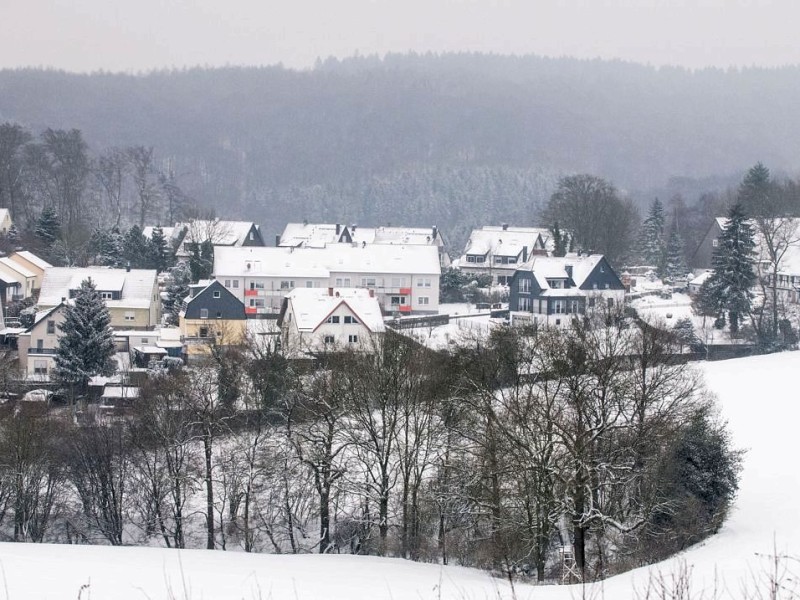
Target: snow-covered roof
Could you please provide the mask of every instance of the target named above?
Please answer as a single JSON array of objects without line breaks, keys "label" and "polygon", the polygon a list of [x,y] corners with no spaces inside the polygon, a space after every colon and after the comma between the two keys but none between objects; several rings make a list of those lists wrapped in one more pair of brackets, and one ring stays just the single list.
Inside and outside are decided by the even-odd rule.
[{"label": "snow-covered roof", "polygon": [[52,265],[31,252],[29,251],[24,250],[16,252],[9,257],[13,260],[15,256],[19,256],[26,261],[43,270],[50,268],[54,265]]},{"label": "snow-covered roof", "polygon": [[[164,236],[166,240],[170,241],[175,234],[178,228],[174,227],[166,227],[162,226],[161,228]],[[153,230],[159,226],[145,226],[142,230],[143,235],[147,240],[152,239]]]},{"label": "snow-covered roof", "polygon": [[706,271],[689,281],[689,285],[696,286],[702,286],[705,282],[713,273],[713,271]]},{"label": "snow-covered roof", "polygon": [[328,244],[332,244],[342,242],[344,237],[357,244],[365,243],[370,244],[436,245],[440,235],[437,227],[393,227],[389,226],[373,227],[364,227],[355,225],[308,223],[288,223],[281,236],[280,245],[288,247],[323,247]]},{"label": "snow-covered roof", "polygon": [[[576,286],[580,287],[602,259],[603,255],[598,254],[586,255],[569,254],[563,257],[557,257],[535,256],[528,260],[520,269],[530,270],[538,277],[549,279],[564,279],[569,277],[574,281]],[[568,275],[568,267],[572,268],[572,275]]]},{"label": "snow-covered roof", "polygon": [[162,347],[154,345],[142,345],[133,347],[133,350],[142,354],[149,354],[166,355],[167,351]]},{"label": "snow-covered roof", "polygon": [[114,386],[106,385],[103,391],[102,398],[109,399],[139,398],[140,390],[138,387],[126,386]]},{"label": "snow-covered roof", "polygon": [[4,265],[21,276],[25,278],[33,278],[37,275],[19,263],[15,261],[8,257],[0,257],[0,263]]},{"label": "snow-covered roof", "polygon": [[465,248],[464,255],[485,255],[489,253],[500,256],[519,256],[526,247],[529,255],[533,249],[546,247],[550,236],[548,229],[528,227],[485,226],[481,228],[473,230]]},{"label": "snow-covered roof", "polygon": [[214,274],[217,279],[226,276],[246,276],[312,278],[328,278],[334,273],[377,274],[404,274],[439,275],[441,271],[438,250],[435,246],[376,244],[368,245],[332,244],[323,248],[248,247],[242,248],[219,247],[215,250],[214,263]]},{"label": "snow-covered roof", "polygon": [[296,288],[287,295],[298,330],[303,331],[313,331],[341,306],[346,306],[358,319],[365,326],[374,333],[385,331],[383,318],[378,300],[369,294],[369,290],[357,288],[337,288],[332,290],[316,288]]},{"label": "snow-covered roof", "polygon": [[53,267],[45,271],[38,304],[43,307],[54,306],[62,302],[62,298],[70,298],[70,290],[78,290],[82,282],[89,278],[94,282],[98,291],[120,291],[120,298],[104,300],[109,308],[147,308],[151,306],[157,275],[155,270],[134,269],[130,270],[101,267],[74,268],[70,267]]},{"label": "snow-covered roof", "polygon": [[176,228],[187,230],[183,242],[201,243],[210,240],[213,245],[228,246],[241,246],[255,223],[242,221],[224,221],[216,219],[214,220],[197,220],[189,222],[176,224]]}]

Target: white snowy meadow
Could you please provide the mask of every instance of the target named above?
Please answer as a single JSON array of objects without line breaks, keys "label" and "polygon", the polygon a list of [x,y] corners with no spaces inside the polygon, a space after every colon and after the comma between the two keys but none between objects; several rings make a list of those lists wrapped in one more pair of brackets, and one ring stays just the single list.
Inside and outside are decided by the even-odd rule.
[{"label": "white snowy meadow", "polygon": [[[796,429],[800,410],[794,398],[800,353],[795,352],[702,364],[708,387],[718,396],[722,417],[728,421],[735,446],[746,450],[738,497],[728,520],[718,535],[672,559],[586,586],[536,586],[499,580],[479,570],[416,563],[405,560],[346,555],[273,555],[212,551],[0,543],[0,598],[68,598],[130,600],[165,598],[194,599],[243,599],[349,600],[396,599],[473,599],[504,598],[562,600],[577,598],[639,599],[647,597],[647,586],[657,580],[678,588],[687,573],[689,590],[679,596],[653,594],[649,597],[712,598],[794,597],[792,573],[800,556],[798,505],[800,478],[796,476]],[[772,566],[770,556],[776,552],[787,557],[778,567],[784,587],[771,596],[765,595]]]}]

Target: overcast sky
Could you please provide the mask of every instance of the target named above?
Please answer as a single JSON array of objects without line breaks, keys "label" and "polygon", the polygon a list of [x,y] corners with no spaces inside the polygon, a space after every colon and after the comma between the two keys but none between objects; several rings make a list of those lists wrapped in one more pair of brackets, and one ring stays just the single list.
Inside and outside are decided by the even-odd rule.
[{"label": "overcast sky", "polygon": [[310,67],[317,57],[409,51],[448,51],[465,50],[502,53],[532,53],[555,56],[619,58],[658,65],[675,64],[689,67],[800,64],[800,0],[0,0],[0,67],[45,66],[77,71],[108,70],[134,71],[192,65],[260,65],[280,62],[293,67]]}]

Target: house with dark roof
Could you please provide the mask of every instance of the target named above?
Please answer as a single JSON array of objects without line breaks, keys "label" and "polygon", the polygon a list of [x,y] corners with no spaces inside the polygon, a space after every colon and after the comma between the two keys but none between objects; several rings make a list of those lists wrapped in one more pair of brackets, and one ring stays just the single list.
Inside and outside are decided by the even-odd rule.
[{"label": "house with dark roof", "polygon": [[543,325],[563,326],[568,324],[574,316],[583,315],[593,310],[612,308],[621,305],[624,301],[625,288],[619,277],[603,255],[589,255],[569,254],[564,257],[535,256],[517,269],[511,281],[509,306],[513,322]]},{"label": "house with dark roof", "polygon": [[204,281],[190,287],[190,294],[185,300],[183,309],[180,314],[180,327],[183,344],[183,353],[187,361],[207,355],[213,345],[235,346],[243,344],[246,338],[247,320],[244,304],[218,281]]}]

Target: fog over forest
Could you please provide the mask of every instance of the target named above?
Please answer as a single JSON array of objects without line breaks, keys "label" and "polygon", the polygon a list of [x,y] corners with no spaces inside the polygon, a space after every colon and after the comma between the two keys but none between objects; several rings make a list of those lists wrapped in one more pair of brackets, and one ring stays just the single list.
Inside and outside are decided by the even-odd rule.
[{"label": "fog over forest", "polygon": [[266,234],[280,231],[286,221],[308,220],[378,224],[439,225],[454,242],[462,241],[472,226],[494,222],[533,223],[560,175],[583,172],[604,176],[644,207],[657,195],[665,199],[680,192],[690,204],[702,193],[737,184],[748,167],[761,160],[778,176],[797,176],[800,153],[800,68],[689,71],[681,68],[654,68],[617,61],[507,57],[474,54],[412,55],[320,61],[312,71],[293,71],[282,67],[193,69],[134,75],[99,73],[84,75],[33,69],[0,71],[0,121],[16,121],[35,133],[47,128],[80,129],[95,153],[114,146],[153,145],[158,162],[174,171],[183,189],[221,217],[252,219],[264,225]]}]

